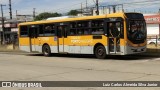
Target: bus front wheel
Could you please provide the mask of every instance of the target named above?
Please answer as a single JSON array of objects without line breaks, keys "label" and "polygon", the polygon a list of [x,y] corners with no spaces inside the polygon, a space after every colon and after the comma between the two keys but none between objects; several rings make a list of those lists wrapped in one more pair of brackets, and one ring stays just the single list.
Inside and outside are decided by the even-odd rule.
[{"label": "bus front wheel", "polygon": [[49,45],[44,45],[42,49],[43,55],[49,57],[51,55],[51,51]]},{"label": "bus front wheel", "polygon": [[106,57],[106,50],[104,46],[100,45],[101,46],[97,46],[95,50],[95,56],[100,59],[105,59]]}]

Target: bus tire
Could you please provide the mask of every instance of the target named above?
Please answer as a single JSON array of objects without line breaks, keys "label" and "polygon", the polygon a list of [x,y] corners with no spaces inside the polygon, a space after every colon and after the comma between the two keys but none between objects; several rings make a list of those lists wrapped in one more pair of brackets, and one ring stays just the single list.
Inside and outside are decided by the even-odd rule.
[{"label": "bus tire", "polygon": [[106,57],[106,50],[104,46],[100,45],[96,47],[95,50],[95,56],[99,59],[105,59]]},{"label": "bus tire", "polygon": [[44,45],[42,49],[42,50],[44,56],[49,57],[51,54],[51,50],[49,46],[50,45]]}]

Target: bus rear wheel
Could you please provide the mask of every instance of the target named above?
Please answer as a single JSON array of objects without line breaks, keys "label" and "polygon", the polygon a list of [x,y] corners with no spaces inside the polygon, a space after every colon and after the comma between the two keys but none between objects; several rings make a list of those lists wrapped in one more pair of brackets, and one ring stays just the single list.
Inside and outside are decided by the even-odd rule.
[{"label": "bus rear wheel", "polygon": [[101,46],[97,46],[95,50],[95,56],[99,59],[105,59],[106,57],[106,50],[104,46],[100,45]]},{"label": "bus rear wheel", "polygon": [[51,51],[49,45],[44,45],[42,49],[43,54],[44,56],[49,57],[51,55]]}]

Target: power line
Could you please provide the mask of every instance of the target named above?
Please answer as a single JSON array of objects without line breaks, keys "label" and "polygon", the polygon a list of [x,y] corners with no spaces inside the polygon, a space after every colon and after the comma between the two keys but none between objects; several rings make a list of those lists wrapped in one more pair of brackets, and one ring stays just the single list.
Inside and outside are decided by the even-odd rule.
[{"label": "power line", "polygon": [[[150,6],[154,6],[152,5],[156,6],[154,5],[159,4],[159,0],[151,1],[147,1],[149,0],[145,1],[136,2],[124,3],[120,5],[122,5],[122,11],[125,5],[125,9],[131,9],[132,6],[134,10],[137,9],[138,9],[145,6],[146,5],[147,5],[146,9],[147,8]],[[118,4],[116,5],[108,5],[113,7],[113,11],[115,11],[115,7],[119,5],[121,4]],[[136,8],[135,6],[136,4]],[[143,7],[143,9],[144,9],[144,8]]]},{"label": "power line", "polygon": [[[159,3],[155,2],[150,2],[148,3],[144,3],[136,4],[136,6],[135,8],[135,4],[129,5],[131,4],[125,4],[125,8],[126,7],[128,8],[126,9],[134,7],[132,8],[136,9],[141,9],[141,7],[148,6],[145,8],[151,8],[151,6],[156,6],[156,4],[158,8],[160,3],[159,1]],[[143,7],[143,9],[144,9],[144,8]]]},{"label": "power line", "polygon": [[71,8],[70,6],[74,7],[72,6],[78,6],[82,4],[80,3],[85,4],[86,4],[86,0],[83,0],[82,2],[70,4],[71,5],[69,6],[64,6],[66,7],[59,8],[55,10],[56,9],[52,10],[49,11],[55,11],[64,10],[65,8],[65,11],[68,7],[68,9]]},{"label": "power line", "polygon": [[147,0],[144,1],[135,2],[125,3],[122,4],[130,4],[143,3],[152,2],[156,2],[160,0],[149,1]]},{"label": "power line", "polygon": [[[81,5],[81,3],[78,3],[78,4],[73,4],[73,5],[70,5],[71,7],[68,6],[62,7],[58,9],[50,10],[50,12],[56,11],[55,12],[58,11],[58,12],[63,10],[63,11],[68,11],[69,9],[74,8],[73,6],[80,6]],[[150,0],[138,1],[138,2],[129,2],[129,3],[123,3],[123,5],[129,5],[129,7],[132,6],[133,3],[135,5],[136,4],[152,3],[152,2],[158,2],[159,0],[149,1]],[[88,4],[87,0],[84,0],[83,5],[85,1],[86,7],[88,7],[87,3]],[[92,2],[94,2],[95,4],[98,4],[95,1],[98,1],[98,0],[93,0],[93,1],[91,0]],[[32,12],[31,10],[30,11],[28,10],[27,11]],[[97,5],[96,5],[97,6]],[[97,10],[98,11],[98,10]]]},{"label": "power line", "polygon": [[94,4],[96,4],[95,0],[93,0]]}]

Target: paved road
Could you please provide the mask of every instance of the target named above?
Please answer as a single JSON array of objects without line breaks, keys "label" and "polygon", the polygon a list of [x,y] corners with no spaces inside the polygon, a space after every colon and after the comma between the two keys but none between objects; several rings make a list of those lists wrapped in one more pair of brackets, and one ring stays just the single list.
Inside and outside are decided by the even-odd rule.
[{"label": "paved road", "polygon": [[[86,56],[78,55],[54,55],[51,57],[44,57],[40,54],[34,54],[6,53],[2,52],[4,53],[0,53],[0,81],[160,81],[160,57],[158,56],[139,55],[127,56],[108,56],[106,59],[102,60],[94,58],[92,55],[84,55]],[[107,88],[41,88],[37,88],[35,89],[37,90],[54,90],[52,89],[59,90],[91,90],[143,90],[160,90],[160,88]],[[16,90],[28,90],[27,88],[13,88]],[[9,90],[11,89],[5,88],[0,88],[0,90]],[[36,90],[32,88],[33,89],[29,89],[29,90]]]}]

